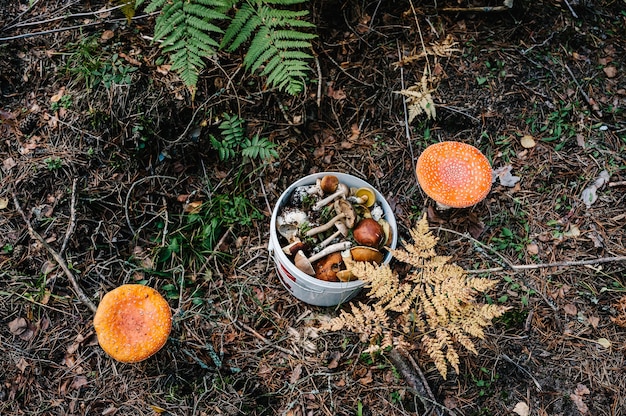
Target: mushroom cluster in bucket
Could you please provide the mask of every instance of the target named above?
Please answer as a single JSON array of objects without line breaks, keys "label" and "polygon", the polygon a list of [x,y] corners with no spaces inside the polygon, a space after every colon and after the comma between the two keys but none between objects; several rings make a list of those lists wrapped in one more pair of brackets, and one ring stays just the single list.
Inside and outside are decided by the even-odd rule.
[{"label": "mushroom cluster in bucket", "polygon": [[315,180],[314,184],[296,187],[280,210],[276,218],[276,228],[280,238],[281,248],[298,269],[306,274],[328,282],[344,282],[355,280],[350,269],[355,262],[365,261],[380,264],[387,253],[385,247],[391,243],[393,231],[388,221],[384,217],[384,211],[373,189],[368,187],[354,188],[342,183],[335,175],[329,174]]}]

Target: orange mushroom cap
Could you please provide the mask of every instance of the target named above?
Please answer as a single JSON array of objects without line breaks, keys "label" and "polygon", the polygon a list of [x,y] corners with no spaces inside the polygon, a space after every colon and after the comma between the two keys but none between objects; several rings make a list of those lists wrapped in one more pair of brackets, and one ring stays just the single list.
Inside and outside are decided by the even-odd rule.
[{"label": "orange mushroom cap", "polygon": [[448,141],[435,144],[427,147],[418,159],[416,167],[417,178],[420,185],[426,194],[438,203],[449,207],[460,208],[472,206],[485,198],[491,189],[492,181],[492,169],[488,160],[478,149],[473,146],[459,142]]},{"label": "orange mushroom cap", "polygon": [[171,311],[167,302],[155,289],[137,284],[127,284],[119,287],[105,294],[97,309],[94,319],[94,326],[100,346],[109,355],[120,362],[131,363],[142,361],[159,351],[167,341],[171,329],[172,321]]}]

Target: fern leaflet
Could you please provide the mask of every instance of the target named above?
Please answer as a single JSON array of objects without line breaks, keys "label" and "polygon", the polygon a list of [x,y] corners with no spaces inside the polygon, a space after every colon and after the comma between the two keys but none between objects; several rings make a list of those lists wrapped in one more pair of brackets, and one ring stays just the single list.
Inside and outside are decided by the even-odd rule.
[{"label": "fern leaflet", "polygon": [[224,119],[218,126],[221,132],[221,140],[219,140],[212,135],[210,137],[211,145],[217,150],[220,160],[228,160],[234,158],[239,151],[243,157],[266,160],[274,157],[278,157],[275,144],[271,142],[266,138],[261,138],[258,134],[251,138],[246,138],[245,120],[236,115],[223,114]]},{"label": "fern leaflet", "polygon": [[176,71],[190,90],[194,95],[199,73],[206,66],[203,58],[215,55],[220,43],[213,37],[224,32],[215,24],[220,21],[228,19],[224,12],[228,6],[227,0],[176,0],[169,2],[161,0],[152,0],[146,8],[146,12],[152,12],[160,9],[162,13],[156,18],[154,41],[161,41],[161,46],[165,52],[171,54],[172,70]]},{"label": "fern leaflet", "polygon": [[306,51],[312,47],[310,41],[316,36],[301,30],[315,27],[312,23],[302,20],[308,11],[295,11],[275,8],[275,6],[291,5],[305,2],[307,0],[249,0],[243,3],[228,27],[221,42],[221,46],[231,52],[237,49],[245,42],[251,41],[243,62],[245,67],[253,73],[263,67],[261,75],[267,77],[266,84],[294,95],[300,93],[304,88],[304,81],[307,77],[310,69],[308,62],[313,57]]}]

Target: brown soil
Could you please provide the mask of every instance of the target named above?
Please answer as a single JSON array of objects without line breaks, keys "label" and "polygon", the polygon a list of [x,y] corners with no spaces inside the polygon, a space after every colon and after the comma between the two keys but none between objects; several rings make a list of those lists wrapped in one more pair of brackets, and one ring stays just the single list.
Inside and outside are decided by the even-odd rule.
[{"label": "brown soil", "polygon": [[[30,10],[26,2],[0,1],[0,154],[3,188],[0,194],[0,415],[240,415],[400,415],[423,414],[490,415],[523,414],[523,402],[533,415],[626,415],[625,342],[626,264],[623,260],[575,266],[574,261],[626,256],[626,121],[626,16],[622,0],[515,1],[512,10],[499,12],[443,11],[448,7],[499,6],[498,2],[336,2],[313,0],[308,5],[319,36],[314,45],[318,63],[307,93],[294,98],[263,88],[263,80],[240,69],[240,55],[223,55],[202,74],[194,102],[176,76],[158,67],[159,50],[149,42],[154,20],[143,16],[129,25],[119,11],[95,15],[77,15],[102,9],[103,2],[36,2]],[[299,177],[318,171],[339,171],[362,177],[384,193],[394,210],[402,239],[424,211],[441,239],[439,251],[469,270],[495,269],[488,274],[501,282],[491,298],[512,308],[491,327],[477,354],[463,353],[460,371],[443,380],[419,348],[412,354],[432,391],[430,413],[385,356],[372,362],[354,333],[318,333],[316,317],[336,314],[336,309],[313,307],[296,300],[281,286],[267,251],[270,214],[281,192]],[[174,312],[174,327],[167,345],[149,360],[136,364],[114,363],[97,345],[92,324],[93,313],[79,298],[52,251],[65,261],[87,297],[96,305],[103,294],[122,283],[143,281],[167,295]],[[497,181],[487,199],[472,208],[438,212],[418,187],[414,173],[415,160],[426,144],[454,139],[480,147],[496,168],[509,166],[520,181],[511,187]],[[263,215],[243,224],[215,229],[214,253],[194,258],[183,252],[159,262],[165,244],[175,235],[198,235],[217,213],[190,227],[184,214],[185,202],[206,201],[225,195],[245,195]],[[252,133],[259,132],[279,145],[280,158],[267,163],[248,161],[221,162],[210,146],[209,134],[216,132],[215,120],[223,111],[242,115]],[[134,69],[131,85],[87,86],[72,58],[90,35],[102,60]],[[432,121],[420,116],[407,126],[401,90],[419,83],[427,66],[438,117]],[[394,65],[398,61],[442,42],[449,35],[454,42],[453,51]],[[605,169],[610,176],[589,208],[580,195]],[[561,267],[509,267],[566,261]],[[534,136],[535,146],[524,148],[520,142],[524,135]],[[28,221],[49,247],[29,234]]]}]

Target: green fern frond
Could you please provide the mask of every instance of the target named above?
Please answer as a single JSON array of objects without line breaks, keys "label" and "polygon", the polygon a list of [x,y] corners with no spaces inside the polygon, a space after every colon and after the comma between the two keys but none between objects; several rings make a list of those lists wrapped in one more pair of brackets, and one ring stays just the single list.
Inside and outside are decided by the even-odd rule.
[{"label": "green fern frond", "polygon": [[253,18],[255,11],[251,5],[246,3],[242,5],[230,23],[228,28],[224,34],[222,41],[221,47],[224,48],[228,45],[227,51],[232,52],[236,50],[240,45],[248,40],[261,23],[260,19]]},{"label": "green fern frond", "polygon": [[231,52],[237,49],[245,42],[251,42],[243,61],[244,67],[253,73],[262,68],[261,75],[266,77],[266,84],[295,95],[303,90],[310,70],[308,62],[312,57],[310,53],[304,52],[311,49],[311,40],[315,38],[314,34],[308,33],[302,30],[314,27],[312,23],[302,19],[308,14],[307,10],[296,11],[275,7],[298,4],[307,0],[247,0],[240,8],[226,30],[220,46]]},{"label": "green fern frond", "polygon": [[275,149],[276,144],[271,142],[266,138],[262,138],[257,134],[251,139],[246,139],[243,146],[242,153],[244,157],[254,158],[258,158],[262,160],[267,160],[273,157],[278,157],[278,154]]},{"label": "green fern frond", "polygon": [[229,18],[224,13],[228,6],[227,0],[175,0],[168,2],[164,0],[152,0],[146,8],[147,13],[161,9],[161,14],[157,17],[155,26],[154,41],[161,41],[161,46],[165,53],[170,53],[171,69],[177,72],[190,91],[194,94],[199,72],[205,68],[204,58],[215,55],[220,43],[213,36],[224,33],[215,23]]}]

